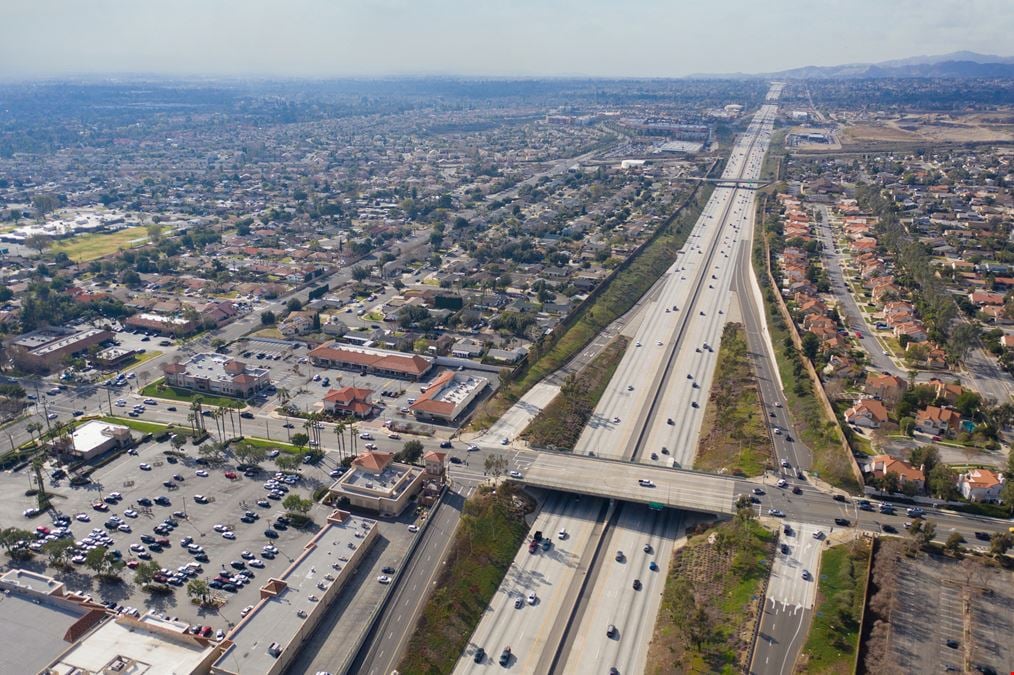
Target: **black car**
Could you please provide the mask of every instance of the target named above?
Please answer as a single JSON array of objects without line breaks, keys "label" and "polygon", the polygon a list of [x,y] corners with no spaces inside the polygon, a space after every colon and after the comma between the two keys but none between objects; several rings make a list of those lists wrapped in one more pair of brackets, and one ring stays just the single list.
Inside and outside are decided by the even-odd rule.
[{"label": "black car", "polygon": [[474,655],[474,663],[484,663],[486,656],[484,649],[480,647],[476,651]]},{"label": "black car", "polygon": [[245,562],[239,560],[231,561],[230,566],[238,570],[242,570],[246,568]]},{"label": "black car", "polygon": [[201,552],[194,555],[194,560],[203,563],[209,563],[210,560],[206,553]]},{"label": "black car", "polygon": [[237,592],[238,588],[236,584],[232,583],[226,583],[222,585],[222,589],[229,592]]},{"label": "black car", "polygon": [[167,409],[167,411],[176,412],[177,410],[178,409],[174,406],[169,406]]},{"label": "black car", "polygon": [[454,464],[459,464],[457,465],[463,464],[463,460],[461,458],[457,457],[451,457],[449,461]]},{"label": "black car", "polygon": [[172,476],[173,480],[174,480],[178,482],[182,482],[185,480],[183,476],[181,474],[177,473]]},{"label": "black car", "polygon": [[255,522],[255,519],[245,515],[240,518],[241,522],[243,522],[249,524]]},{"label": "black car", "polygon": [[793,486],[792,491],[792,493],[798,495],[802,494],[802,489],[798,486]]},{"label": "black car", "polygon": [[641,590],[642,586],[641,580],[637,579],[636,578],[633,582],[633,588],[636,592],[637,591]]},{"label": "black car", "polygon": [[155,538],[151,535],[144,534],[140,536],[140,542],[147,544],[151,544],[155,542]]},{"label": "black car", "polygon": [[883,531],[887,533],[896,533],[897,529],[893,526],[885,523],[881,527],[882,531]]},{"label": "black car", "polygon": [[834,523],[839,526],[846,527],[850,525],[850,521],[848,519],[840,517],[834,518]]},{"label": "black car", "polygon": [[789,547],[785,544],[784,543],[780,545],[780,550],[782,554],[789,554]]},{"label": "black car", "polygon": [[250,412],[246,411],[240,413],[240,417],[244,419],[254,419],[254,415]]},{"label": "black car", "polygon": [[990,534],[986,532],[980,531],[975,531],[975,538],[984,541],[990,541]]},{"label": "black car", "polygon": [[390,566],[386,566],[382,568],[382,573],[385,574],[394,574],[395,572],[395,568]]},{"label": "black car", "polygon": [[452,442],[448,440],[444,440],[440,442],[440,448],[451,448],[452,446]]},{"label": "black car", "polygon": [[834,501],[842,502],[846,502],[846,499],[844,495],[839,494],[835,494],[833,497]]},{"label": "black car", "polygon": [[157,497],[153,500],[157,504],[164,506],[170,506],[171,502],[168,497],[162,496]]},{"label": "black car", "polygon": [[271,529],[266,529],[264,532],[265,536],[271,539],[275,539],[279,537],[278,533],[275,531]]}]

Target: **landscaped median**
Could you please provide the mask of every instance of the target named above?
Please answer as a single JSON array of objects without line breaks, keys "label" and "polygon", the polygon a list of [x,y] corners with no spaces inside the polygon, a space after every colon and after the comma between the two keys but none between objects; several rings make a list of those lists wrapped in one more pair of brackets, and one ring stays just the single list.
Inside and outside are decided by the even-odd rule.
[{"label": "landscaped median", "polygon": [[501,483],[495,491],[485,487],[479,489],[465,504],[462,517],[446,560],[411,638],[406,655],[397,669],[402,673],[450,673],[461,656],[515,556],[528,529],[523,516],[532,507],[528,499],[508,483]]},{"label": "landscaped median", "polygon": [[202,393],[186,389],[169,386],[164,383],[164,379],[160,378],[144,387],[139,391],[139,395],[190,403],[199,398],[203,406],[214,407],[223,407],[237,409],[245,408],[246,404],[241,400],[235,398]]},{"label": "landscaped median", "polygon": [[625,352],[630,340],[621,335],[614,340],[591,362],[584,367],[575,377],[571,378],[562,386],[559,394],[539,413],[522,434],[522,438],[534,447],[550,447],[570,450],[574,447]]},{"label": "landscaped median", "polygon": [[646,672],[653,675],[676,672],[699,673],[737,673],[746,671],[756,623],[763,607],[764,587],[770,571],[776,537],[746,512],[692,537],[673,557],[653,637],[649,649]]},{"label": "landscaped median", "polygon": [[822,551],[817,599],[812,627],[797,665],[800,670],[810,673],[848,674],[853,672],[859,643],[860,626],[865,599],[871,548],[869,540],[862,539],[828,548]]},{"label": "landscaped median", "polygon": [[698,451],[694,464],[694,469],[746,476],[759,476],[772,465],[773,451],[771,439],[766,428],[766,419],[761,404],[756,381],[749,359],[745,332],[741,323],[727,323],[724,329],[712,386],[701,431]]},{"label": "landscaped median", "polygon": [[524,369],[518,379],[505,385],[484,404],[473,420],[472,427],[478,429],[488,428],[531,388],[545,377],[562,367],[614,321],[628,311],[668,269],[686,240],[713,189],[709,184],[699,188],[687,202],[629,262],[608,281],[593,303],[577,311],[578,315],[558,339],[545,345],[541,355],[535,347],[529,357],[533,362]]}]

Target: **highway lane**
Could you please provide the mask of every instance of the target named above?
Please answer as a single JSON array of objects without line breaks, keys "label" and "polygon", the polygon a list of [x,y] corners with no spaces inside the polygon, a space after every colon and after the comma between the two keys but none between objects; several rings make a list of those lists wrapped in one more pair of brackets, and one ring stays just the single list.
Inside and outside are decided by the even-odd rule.
[{"label": "highway lane", "polygon": [[[653,511],[642,505],[624,504],[616,524],[603,548],[603,566],[612,569],[622,582],[607,585],[596,598],[596,602],[590,603],[591,589],[586,591],[584,615],[579,617],[579,627],[566,656],[563,672],[575,675],[605,671],[609,667],[615,667],[622,673],[643,673],[647,657],[647,643],[632,638],[640,634],[653,623],[660,605],[668,570],[657,561],[671,558],[674,543],[684,526],[684,514],[677,511]],[[635,579],[641,582],[641,590],[635,590],[633,586]],[[610,625],[616,626],[613,635],[606,634]],[[615,559],[620,550],[623,554],[623,560]],[[591,588],[600,587],[595,578]],[[653,561],[658,569],[649,569]]]},{"label": "highway lane", "polygon": [[[547,638],[560,617],[570,614],[563,607],[566,594],[556,590],[569,588],[575,577],[586,572],[581,563],[594,528],[600,519],[604,503],[601,499],[580,498],[564,493],[553,493],[547,499],[532,528],[541,531],[553,544],[549,550],[530,553],[527,544],[521,547],[516,556],[454,671],[459,674],[485,672],[491,661],[495,661],[506,646],[510,646],[513,654],[511,661],[512,672],[534,673],[547,645]],[[474,653],[481,646],[489,656],[483,663],[475,663]],[[533,605],[528,598],[532,591],[537,595]],[[558,534],[561,529],[566,531],[565,538],[560,539]],[[520,597],[521,607],[515,606]]]}]

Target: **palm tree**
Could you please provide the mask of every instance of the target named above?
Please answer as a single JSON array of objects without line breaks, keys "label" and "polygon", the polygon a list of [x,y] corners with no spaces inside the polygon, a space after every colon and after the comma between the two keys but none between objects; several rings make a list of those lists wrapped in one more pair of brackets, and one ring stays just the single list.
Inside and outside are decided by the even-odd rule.
[{"label": "palm tree", "polygon": [[193,411],[195,419],[195,433],[206,432],[204,425],[202,412],[202,399],[200,396],[196,396],[193,400],[191,406],[191,410]]},{"label": "palm tree", "polygon": [[195,413],[188,413],[187,420],[190,425],[194,435],[197,435],[197,430],[195,422]]},{"label": "palm tree", "polygon": [[338,447],[340,459],[344,459],[344,451],[345,447],[344,440],[345,423],[343,419],[339,419],[334,426],[335,435],[338,437]]}]

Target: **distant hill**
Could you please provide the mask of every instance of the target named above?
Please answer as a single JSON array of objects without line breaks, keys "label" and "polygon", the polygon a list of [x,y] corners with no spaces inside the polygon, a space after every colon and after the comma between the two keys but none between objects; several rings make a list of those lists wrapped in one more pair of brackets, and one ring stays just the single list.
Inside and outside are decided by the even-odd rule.
[{"label": "distant hill", "polygon": [[814,79],[904,78],[1014,78],[1014,58],[980,54],[968,51],[960,51],[942,55],[930,56],[918,56],[876,63],[859,63],[834,66],[807,66],[770,73],[747,74],[741,73],[717,75],[709,74],[695,75],[690,77],[744,79],[755,78]]}]

